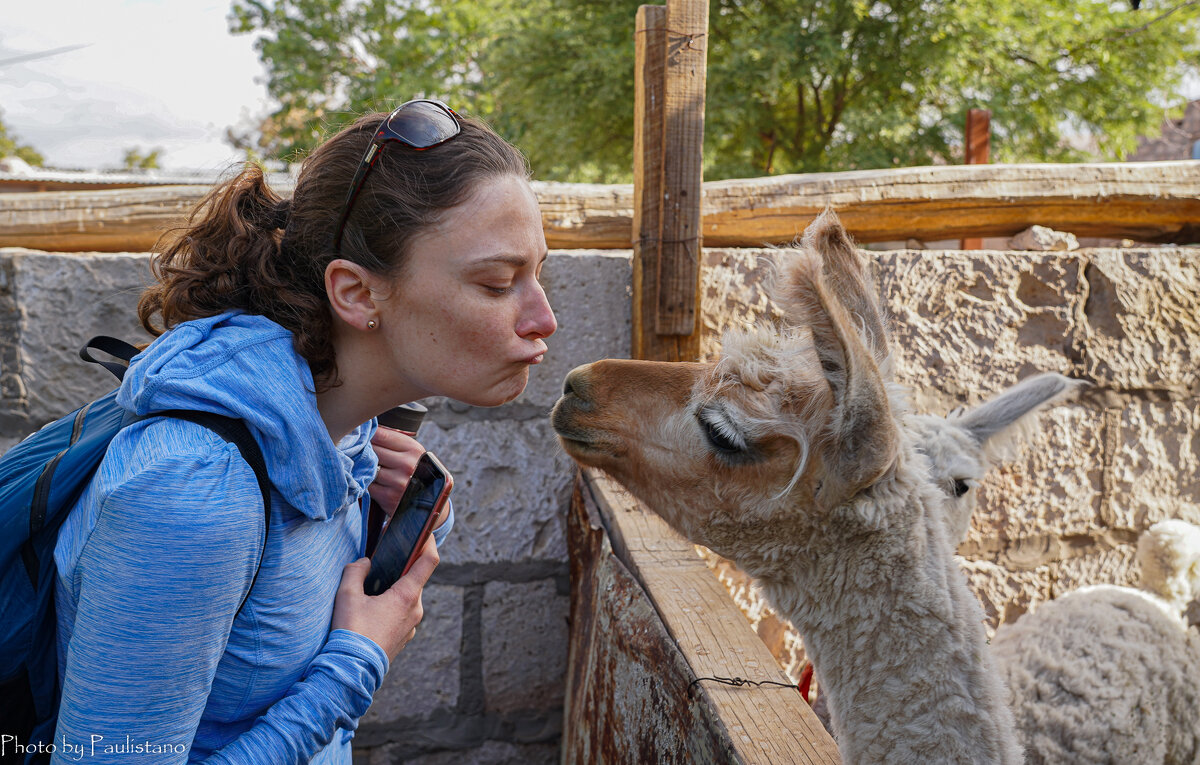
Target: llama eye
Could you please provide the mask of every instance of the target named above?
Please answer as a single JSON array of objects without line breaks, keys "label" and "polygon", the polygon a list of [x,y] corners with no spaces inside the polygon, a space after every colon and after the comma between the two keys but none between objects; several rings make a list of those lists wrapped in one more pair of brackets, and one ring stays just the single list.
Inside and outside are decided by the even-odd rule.
[{"label": "llama eye", "polygon": [[969,491],[970,487],[969,483],[965,480],[961,479],[955,479],[953,486],[953,493],[955,497],[960,497]]},{"label": "llama eye", "polygon": [[738,454],[746,450],[746,446],[744,440],[741,436],[723,415],[714,409],[702,409],[697,416],[699,423],[711,445],[717,450],[726,454]]}]

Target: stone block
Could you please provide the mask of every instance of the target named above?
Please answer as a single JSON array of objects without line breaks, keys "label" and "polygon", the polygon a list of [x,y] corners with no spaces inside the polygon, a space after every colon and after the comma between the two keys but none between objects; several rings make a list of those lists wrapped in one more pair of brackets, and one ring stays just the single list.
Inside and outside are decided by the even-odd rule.
[{"label": "stone block", "polygon": [[1032,604],[1049,599],[1049,589],[1046,579],[1047,571],[1045,567],[1035,570],[1013,572],[995,563],[977,560],[961,560],[961,566],[967,578],[968,585],[979,600],[984,611],[989,638],[1000,623],[1011,623],[1029,610]]},{"label": "stone block", "polygon": [[1111,436],[1107,475],[1109,499],[1105,520],[1110,526],[1139,531],[1160,520],[1177,518],[1200,524],[1200,400],[1192,398],[1182,401],[1162,402],[1136,401],[1119,410],[1111,410]]},{"label": "stone block", "polygon": [[773,258],[779,251],[768,249],[713,249],[704,249],[704,267],[701,273],[701,319],[702,325],[701,354],[703,358],[714,358],[719,355],[721,338],[726,330],[751,326],[761,321],[771,321],[779,316],[778,308],[768,297],[766,288]]},{"label": "stone block", "polygon": [[441,552],[443,562],[453,564],[539,560],[563,560],[566,556],[564,509],[569,501],[574,473],[572,462],[562,451],[545,417],[526,420],[468,421],[446,428],[433,421],[422,426],[420,441],[438,456],[456,478],[452,496],[455,512],[455,527]]},{"label": "stone block", "polygon": [[458,701],[460,686],[460,659],[462,651],[463,615],[463,588],[429,583],[424,589],[422,599],[424,614],[415,637],[400,653],[392,663],[382,685],[375,695],[371,706],[360,722],[365,725],[392,723],[396,721],[425,717],[439,710],[454,708]]},{"label": "stone block", "polygon": [[1115,390],[1164,390],[1185,397],[1200,395],[1200,369],[1195,360],[1200,357],[1200,262],[1193,252],[1179,247],[1147,250],[1092,250],[1086,273],[1088,293],[1083,313],[1084,345],[1083,363],[1088,375],[1100,385]]},{"label": "stone block", "polygon": [[1057,562],[1050,567],[1046,577],[1050,583],[1049,596],[1054,599],[1082,587],[1095,584],[1110,584],[1126,586],[1136,586],[1140,580],[1139,568],[1136,563],[1136,544],[1125,544],[1106,549],[1101,549]]},{"label": "stone block", "polygon": [[549,711],[563,706],[568,639],[569,596],[559,593],[553,579],[527,583],[493,582],[485,585],[482,609],[482,637],[485,701],[486,711],[492,715],[535,710]]},{"label": "stone block", "polygon": [[1069,374],[1073,364],[1072,338],[1084,298],[1080,278],[1084,262],[1077,253],[937,252],[877,252],[878,291],[890,318],[896,363],[896,380],[911,387],[917,411],[944,411],[961,404],[974,404],[1031,374],[1052,371]]},{"label": "stone block", "polygon": [[1081,404],[1069,404],[1049,409],[1039,415],[1037,428],[1026,442],[1016,447],[1014,459],[992,469],[976,489],[978,502],[965,548],[998,553],[1002,562],[1016,569],[1029,570],[1061,557],[1060,537],[1094,534],[1101,523],[1103,472],[1103,418],[1097,410]]},{"label": "stone block", "polygon": [[[78,357],[79,348],[94,335],[107,334],[136,343],[150,340],[138,322],[136,308],[142,289],[151,280],[148,254],[94,253],[56,254],[6,248],[0,252],[12,296],[19,311],[15,335],[0,338],[0,358],[15,360],[17,370],[3,369],[5,379],[14,374],[20,381],[5,380],[3,403],[8,413],[25,420],[5,427],[25,427],[30,431],[113,389],[117,381],[101,367],[87,364]],[[6,432],[2,435],[12,437],[25,434]]]},{"label": "stone block", "polygon": [[557,332],[546,340],[548,351],[542,363],[531,368],[528,387],[514,402],[549,408],[561,396],[563,378],[576,366],[605,358],[628,358],[630,350],[631,302],[631,253],[626,251],[569,250],[552,252],[543,268],[542,279],[546,294],[558,322]]}]

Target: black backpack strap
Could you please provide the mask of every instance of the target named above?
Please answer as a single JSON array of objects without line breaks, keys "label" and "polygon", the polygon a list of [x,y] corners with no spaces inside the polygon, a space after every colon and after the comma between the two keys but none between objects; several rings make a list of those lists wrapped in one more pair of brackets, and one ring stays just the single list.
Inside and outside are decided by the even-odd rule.
[{"label": "black backpack strap", "polygon": [[265,460],[261,450],[243,420],[206,412],[187,410],[166,410],[150,413],[147,417],[164,416],[187,420],[207,428],[236,446],[244,459],[254,471],[262,497],[264,512],[264,543],[252,582],[235,615],[235,620],[248,599],[255,582],[265,554],[267,536],[270,526],[270,484]]},{"label": "black backpack strap", "polygon": [[[136,347],[124,341],[108,336],[95,336],[80,349],[79,354],[84,361],[98,364],[109,370],[118,380],[122,380],[132,358],[140,352]],[[96,350],[116,358],[116,362],[97,359],[89,351]]]}]

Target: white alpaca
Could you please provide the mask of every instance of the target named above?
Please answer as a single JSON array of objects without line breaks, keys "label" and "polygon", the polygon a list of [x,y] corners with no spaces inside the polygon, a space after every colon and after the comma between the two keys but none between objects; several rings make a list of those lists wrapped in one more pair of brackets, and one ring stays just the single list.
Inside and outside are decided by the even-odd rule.
[{"label": "white alpaca", "polygon": [[607,360],[573,370],[551,418],[566,451],[579,462],[606,470],[686,537],[730,559],[761,583],[768,598],[797,628],[824,684],[843,761],[850,763],[1016,763],[1022,760],[1004,690],[984,638],[983,613],[953,555],[945,492],[931,477],[929,460],[917,447],[923,432],[906,410],[904,391],[890,383],[887,339],[880,311],[857,254],[835,216],[827,213],[807,229],[803,249],[783,252],[775,300],[785,311],[787,326],[726,335],[722,358],[714,364],[669,364]]},{"label": "white alpaca", "polygon": [[1019,734],[1031,763],[1200,763],[1200,635],[1183,620],[1183,610],[1196,593],[1200,570],[1200,529],[1179,520],[1156,523],[1139,539],[1138,555],[1142,570],[1142,589],[1105,585],[1085,587],[1049,602],[998,631],[991,645],[1009,689]]},{"label": "white alpaca", "polygon": [[[1200,528],[1177,519],[1155,523],[1138,541],[1137,557],[1141,570],[1140,588],[1100,585],[1077,589],[998,629],[991,646],[1007,688],[1019,736],[1030,763],[1200,763],[1200,633],[1188,627],[1184,612],[1200,593]],[[947,495],[945,522],[952,540],[963,540],[976,502],[971,488],[987,468],[1011,453],[1029,430],[1030,413],[1055,400],[1076,382],[1044,374],[1024,382],[975,409],[945,418],[915,417],[934,481]]]}]

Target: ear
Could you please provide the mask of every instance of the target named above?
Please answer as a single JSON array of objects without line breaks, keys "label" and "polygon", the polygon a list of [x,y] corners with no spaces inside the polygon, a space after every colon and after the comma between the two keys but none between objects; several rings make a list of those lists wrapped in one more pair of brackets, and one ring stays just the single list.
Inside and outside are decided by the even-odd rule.
[{"label": "ear", "polygon": [[878,362],[882,363],[889,353],[886,326],[882,308],[876,295],[866,264],[837,216],[830,208],[826,208],[806,229],[802,241],[802,247],[820,254],[823,260],[823,271],[825,282],[855,321],[860,334]]},{"label": "ear", "polygon": [[1008,457],[1020,442],[1027,438],[1035,423],[1034,416],[1040,410],[1068,398],[1080,388],[1089,384],[1085,381],[1071,379],[1055,373],[1045,373],[1024,380],[995,397],[976,407],[950,419],[983,447],[985,455],[992,461]]},{"label": "ear", "polygon": [[894,464],[898,450],[898,434],[883,379],[873,355],[859,334],[858,327],[827,282],[821,263],[822,253],[806,249],[790,260],[786,272],[791,319],[810,328],[815,348],[834,400],[825,441],[819,449],[824,472],[815,499],[824,508],[836,507],[879,479]]},{"label": "ear", "polygon": [[376,279],[365,268],[345,259],[334,259],[325,268],[325,288],[334,314],[351,326],[361,330],[366,330],[368,321],[376,317],[379,311],[379,307],[373,295],[372,286]]}]

